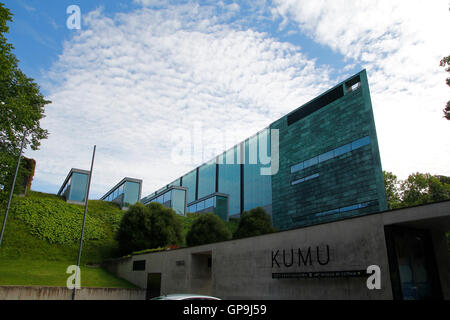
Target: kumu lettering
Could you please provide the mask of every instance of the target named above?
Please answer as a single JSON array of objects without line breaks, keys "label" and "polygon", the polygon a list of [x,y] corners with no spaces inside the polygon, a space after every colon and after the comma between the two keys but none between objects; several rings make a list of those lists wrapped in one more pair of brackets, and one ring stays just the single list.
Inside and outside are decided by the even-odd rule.
[{"label": "kumu lettering", "polygon": [[320,265],[327,265],[330,261],[330,250],[328,245],[326,245],[325,250],[321,250],[319,246],[316,246],[314,251],[311,247],[304,249],[299,248],[295,250],[293,249],[287,250],[283,249],[280,253],[280,250],[272,251],[272,269],[274,266],[281,267],[282,264],[285,267],[291,267],[295,265],[300,266],[311,266],[316,263]]}]

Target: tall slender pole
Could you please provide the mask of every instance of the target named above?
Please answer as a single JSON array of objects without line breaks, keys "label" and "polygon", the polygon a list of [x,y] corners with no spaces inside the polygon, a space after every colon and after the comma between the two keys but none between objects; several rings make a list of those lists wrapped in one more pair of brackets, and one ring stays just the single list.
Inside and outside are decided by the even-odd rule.
[{"label": "tall slender pole", "polygon": [[92,157],[91,166],[88,178],[88,182],[86,194],[85,199],[85,206],[84,215],[81,233],[80,240],[79,250],[78,254],[77,267],[75,273],[75,284],[72,295],[72,300],[75,300],[75,295],[77,287],[78,272],[80,265],[83,240],[85,225],[86,218],[88,205],[88,201],[90,188],[91,180],[93,169],[95,154],[96,150],[96,146],[94,145],[93,155]]},{"label": "tall slender pole", "polygon": [[21,145],[21,146],[16,168],[15,173],[13,180],[12,186],[10,192],[9,199],[8,201],[4,219],[0,235],[0,246],[1,246],[4,234],[4,232],[9,211],[15,186],[16,180],[18,173],[19,168],[23,150],[24,145],[27,132],[25,129]]}]

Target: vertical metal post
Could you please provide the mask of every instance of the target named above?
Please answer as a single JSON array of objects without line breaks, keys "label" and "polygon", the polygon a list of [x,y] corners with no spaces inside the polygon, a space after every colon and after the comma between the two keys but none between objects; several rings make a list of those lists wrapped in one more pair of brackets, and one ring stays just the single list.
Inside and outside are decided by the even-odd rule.
[{"label": "vertical metal post", "polygon": [[75,284],[72,295],[72,300],[75,300],[76,287],[77,283],[78,276],[78,272],[80,265],[83,240],[85,225],[86,218],[88,205],[88,201],[90,188],[92,174],[93,170],[94,158],[95,158],[96,146],[94,146],[93,154],[91,164],[90,172],[89,172],[87,189],[85,197],[85,206],[84,215],[81,233],[80,239],[80,243],[78,255],[77,266],[75,273]]},{"label": "vertical metal post", "polygon": [[12,199],[13,194],[20,164],[22,155],[27,132],[26,133],[26,129],[24,132],[23,139],[22,139],[20,151],[14,176],[12,186],[10,192],[9,199],[8,201],[4,219],[0,235],[0,246],[1,246],[5,228],[9,210]]}]

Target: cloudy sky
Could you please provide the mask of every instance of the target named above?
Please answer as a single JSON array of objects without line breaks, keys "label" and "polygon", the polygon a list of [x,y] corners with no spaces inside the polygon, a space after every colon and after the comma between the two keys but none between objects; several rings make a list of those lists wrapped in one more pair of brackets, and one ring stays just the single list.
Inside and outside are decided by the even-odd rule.
[{"label": "cloudy sky", "polygon": [[[33,190],[56,193],[71,167],[89,169],[93,144],[98,145],[90,198],[98,198],[125,176],[144,179],[143,197],[209,159],[211,154],[216,154],[259,131],[277,119],[360,70],[367,69],[383,168],[403,178],[414,171],[450,175],[450,122],[442,118],[442,109],[450,97],[450,90],[445,84],[446,72],[438,64],[442,57],[450,54],[450,42],[447,35],[450,28],[449,1],[397,0],[369,0],[353,1],[335,0],[173,1],[157,0],[101,1],[7,0],[5,4],[15,14],[8,39],[13,45],[23,71],[38,82],[44,95],[53,103],[46,108],[46,116],[41,125],[51,133],[39,151],[27,151],[25,155],[37,159],[37,168],[33,184]],[[174,160],[174,146],[193,141],[203,151],[182,162]],[[81,30],[68,29],[66,8],[77,4],[81,11]]]}]

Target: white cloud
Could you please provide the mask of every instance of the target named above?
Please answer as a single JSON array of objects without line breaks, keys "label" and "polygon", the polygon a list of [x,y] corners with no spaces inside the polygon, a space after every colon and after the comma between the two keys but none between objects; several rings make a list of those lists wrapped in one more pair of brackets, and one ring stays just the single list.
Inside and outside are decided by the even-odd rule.
[{"label": "white cloud", "polygon": [[[144,196],[192,169],[194,165],[177,165],[170,160],[173,146],[172,134],[176,129],[189,130],[199,122],[205,130],[217,129],[238,142],[255,133],[286,113],[333,85],[327,69],[317,67],[314,61],[306,59],[298,47],[272,39],[266,34],[249,29],[245,30],[227,25],[207,7],[189,4],[161,10],[142,9],[129,13],[108,17],[99,9],[84,16],[85,25],[79,34],[64,45],[64,50],[48,75],[51,105],[47,107],[47,117],[41,124],[50,131],[50,138],[42,143],[41,151],[29,154],[37,159],[35,185],[54,185],[56,191],[71,167],[89,169],[93,144],[98,145],[91,194],[99,196],[125,176],[144,179]],[[207,149],[224,150],[223,139],[212,140],[204,136]],[[225,10],[237,11],[236,5]]]},{"label": "white cloud", "polygon": [[282,26],[292,23],[318,43],[328,46],[333,50],[342,54],[351,64],[359,63],[367,69],[369,79],[382,160],[384,169],[392,171],[403,178],[416,171],[450,175],[450,167],[447,162],[450,157],[450,123],[442,118],[442,110],[448,98],[448,89],[445,84],[446,73],[439,66],[440,59],[450,53],[450,42],[445,39],[445,31],[450,29],[450,15],[447,1],[423,1],[419,0],[405,1],[353,1],[335,0],[331,1],[275,0],[275,7],[271,13],[282,18]]}]

